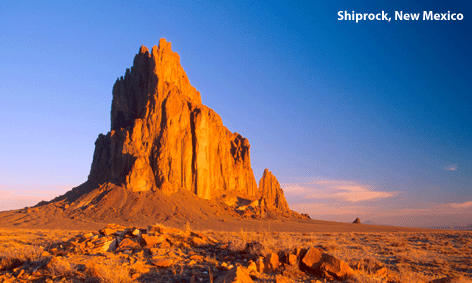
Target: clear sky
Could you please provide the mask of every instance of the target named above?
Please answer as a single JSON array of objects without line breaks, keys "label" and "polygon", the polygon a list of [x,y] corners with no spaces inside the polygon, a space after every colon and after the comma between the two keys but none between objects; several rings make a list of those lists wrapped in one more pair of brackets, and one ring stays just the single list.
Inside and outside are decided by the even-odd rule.
[{"label": "clear sky", "polygon": [[[163,37],[172,43],[191,82],[201,93],[203,102],[218,113],[227,127],[250,139],[253,170],[258,181],[265,167],[269,168],[282,184],[291,208],[311,214],[312,218],[350,222],[356,217],[376,223],[409,226],[463,225],[472,223],[472,8],[468,1],[358,1],[351,1],[131,1],[0,1],[0,131],[0,210],[20,208],[61,194],[87,180],[97,134],[109,132],[112,87],[117,77],[124,75],[142,44],[152,48]],[[338,20],[338,11],[361,13],[388,13],[391,21],[354,21]],[[463,21],[438,21],[422,20],[423,12],[463,14]],[[418,21],[395,21],[395,11],[421,14]]]}]

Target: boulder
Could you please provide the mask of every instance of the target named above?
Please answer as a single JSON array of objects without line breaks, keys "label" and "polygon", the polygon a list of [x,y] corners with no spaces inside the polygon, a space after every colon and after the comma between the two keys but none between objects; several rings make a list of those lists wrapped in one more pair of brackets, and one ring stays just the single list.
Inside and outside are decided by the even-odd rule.
[{"label": "boulder", "polygon": [[145,245],[149,246],[153,246],[157,244],[159,244],[165,241],[167,239],[163,236],[155,236],[146,234],[142,234],[142,238],[144,242]]},{"label": "boulder", "polygon": [[193,245],[198,246],[208,245],[208,242],[205,240],[201,238],[197,237],[193,237],[192,240]]},{"label": "boulder", "polygon": [[267,256],[265,261],[265,265],[268,270],[274,271],[279,267],[280,263],[278,254],[274,253],[269,253],[271,254]]},{"label": "boulder", "polygon": [[101,229],[100,232],[99,230],[100,234],[107,236],[112,234],[116,232],[117,231],[116,229],[108,228],[103,228],[105,229]]},{"label": "boulder", "polygon": [[297,255],[293,254],[289,254],[288,257],[288,264],[294,266],[296,265],[297,261]]},{"label": "boulder", "polygon": [[325,253],[321,250],[317,248],[311,247],[304,256],[301,262],[300,268],[305,271],[307,271],[329,279],[341,280],[345,280],[347,277],[351,276],[354,272],[348,264],[341,260],[331,255]]},{"label": "boulder", "polygon": [[263,257],[259,257],[256,262],[256,266],[257,270],[259,273],[263,273],[265,269],[264,259]]},{"label": "boulder", "polygon": [[111,236],[104,236],[106,237],[99,238],[91,242],[92,246],[92,250],[89,252],[94,253],[102,253],[115,251],[118,245],[118,243],[117,239]]},{"label": "boulder", "polygon": [[136,239],[128,238],[124,238],[119,244],[118,249],[116,250],[120,251],[137,249],[141,247],[141,246],[137,241]]},{"label": "boulder", "polygon": [[165,268],[168,267],[172,266],[174,264],[172,259],[166,258],[161,258],[157,259],[151,259],[150,262],[157,267]]},{"label": "boulder", "polygon": [[239,267],[233,268],[228,271],[223,275],[215,280],[215,283],[252,283],[254,282],[251,278],[241,266],[237,266]]}]

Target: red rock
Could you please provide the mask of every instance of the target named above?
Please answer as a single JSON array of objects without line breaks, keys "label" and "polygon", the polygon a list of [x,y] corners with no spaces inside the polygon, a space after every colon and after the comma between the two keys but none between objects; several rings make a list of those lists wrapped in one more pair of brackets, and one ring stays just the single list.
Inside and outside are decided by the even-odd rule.
[{"label": "red rock", "polygon": [[265,200],[268,207],[271,208],[276,208],[284,211],[288,211],[289,207],[279,183],[274,175],[267,169],[265,169],[262,177],[259,184],[259,189],[261,194]]},{"label": "red rock", "polygon": [[320,262],[322,258],[323,252],[322,250],[317,248],[311,247],[306,253],[303,257],[302,262],[305,266],[310,267],[316,266],[314,265]]},{"label": "red rock", "polygon": [[348,264],[341,260],[331,255],[324,253],[318,248],[311,247],[304,256],[301,263],[301,269],[313,273],[320,275],[329,279],[344,280],[355,272],[352,269]]},{"label": "red rock", "polygon": [[261,257],[257,259],[256,264],[257,270],[259,273],[263,273],[265,268],[264,261],[262,257]]},{"label": "red rock", "polygon": [[71,270],[71,266],[70,264],[65,258],[61,257],[55,257],[55,256],[51,258],[46,266],[46,268],[50,270],[54,270],[58,268],[60,268],[65,271],[70,270]]},{"label": "red rock", "polygon": [[354,273],[354,272],[350,266],[345,262],[333,256],[327,254],[323,254],[322,265],[321,263],[320,270],[324,272],[327,277],[332,276],[334,279],[339,280],[343,280],[345,279]]},{"label": "red rock", "polygon": [[256,263],[251,260],[249,263],[249,264],[247,268],[248,273],[251,275],[251,273],[256,273],[258,272]]},{"label": "red rock", "polygon": [[99,230],[100,234],[107,236],[116,232],[116,229],[107,228],[103,228],[105,229],[101,229],[100,232]]},{"label": "red rock", "polygon": [[175,228],[163,227],[165,228],[163,228],[161,233],[166,234],[177,234],[182,232],[182,230]]},{"label": "red rock", "polygon": [[148,228],[148,232],[151,233],[155,233],[162,234],[164,229],[164,227],[160,225],[152,225],[154,226],[149,226]]},{"label": "red rock", "polygon": [[125,238],[119,243],[117,251],[131,250],[136,249],[141,247],[139,243],[138,244],[136,240],[129,238]]},{"label": "red rock", "polygon": [[142,238],[143,240],[145,245],[152,246],[158,244],[159,244],[165,241],[167,239],[163,236],[153,236],[146,234],[142,234]]},{"label": "red rock", "polygon": [[100,253],[111,252],[117,249],[117,245],[118,247],[117,240],[111,236],[106,236],[101,238],[100,238],[88,243],[90,243],[92,247],[92,249],[91,253]]},{"label": "red rock", "polygon": [[251,278],[241,266],[238,266],[238,267],[230,269],[230,270],[226,272],[223,276],[219,277],[215,280],[215,283],[252,283],[254,282]]},{"label": "red rock", "polygon": [[161,258],[163,259],[153,259],[149,261],[154,265],[158,267],[162,267],[163,268],[168,267],[174,264],[172,259]]},{"label": "red rock", "polygon": [[279,267],[280,263],[279,260],[279,256],[275,253],[271,253],[266,259],[266,265],[267,269],[271,270],[275,270]]},{"label": "red rock", "polygon": [[208,245],[208,242],[198,237],[193,237],[192,239],[192,243],[196,246]]},{"label": "red rock", "polygon": [[88,239],[93,237],[93,233],[90,232],[90,233],[83,234],[82,237],[84,239]]},{"label": "red rock", "polygon": [[289,254],[288,257],[288,263],[293,266],[296,265],[297,261],[297,256],[293,254]]}]

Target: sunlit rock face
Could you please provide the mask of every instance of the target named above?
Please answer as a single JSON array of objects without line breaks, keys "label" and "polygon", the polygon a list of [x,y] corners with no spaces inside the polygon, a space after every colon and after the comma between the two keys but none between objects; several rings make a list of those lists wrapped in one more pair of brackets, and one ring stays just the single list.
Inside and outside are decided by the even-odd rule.
[{"label": "sunlit rock face", "polygon": [[259,189],[261,194],[265,200],[269,209],[275,209],[273,208],[279,209],[284,211],[288,211],[289,207],[284,195],[284,193],[280,186],[280,185],[275,176],[267,168],[265,170],[259,184]]},{"label": "sunlit rock face", "polygon": [[223,124],[220,116],[211,109],[202,104],[200,93],[191,85],[187,76],[180,64],[179,55],[171,50],[171,44],[162,38],[158,47],[154,46],[150,52],[143,45],[134,59],[134,63],[131,69],[127,69],[125,75],[117,80],[113,88],[113,96],[111,114],[111,131],[106,135],[100,135],[97,140],[89,180],[98,183],[110,182],[132,191],[160,190],[169,195],[181,189],[192,191],[200,197],[208,199],[230,193],[243,197],[256,198],[267,192],[271,194],[267,201],[274,200],[278,203],[276,207],[288,207],[279,186],[272,185],[271,180],[262,182],[263,188],[258,190],[250,162],[250,146],[248,140],[240,135],[229,131]]}]

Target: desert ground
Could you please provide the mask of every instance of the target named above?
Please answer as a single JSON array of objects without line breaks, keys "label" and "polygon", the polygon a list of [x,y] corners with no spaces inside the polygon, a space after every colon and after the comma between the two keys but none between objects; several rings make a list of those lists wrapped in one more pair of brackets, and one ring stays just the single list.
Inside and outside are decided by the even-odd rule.
[{"label": "desert ground", "polygon": [[[202,229],[200,223],[176,223],[165,225],[157,223],[146,227],[123,226],[116,224],[108,224],[96,229],[64,230],[56,229],[0,228],[0,282],[279,282],[472,282],[472,232],[432,230],[306,220],[296,223],[277,220],[245,221],[221,221],[225,225],[231,224],[234,230],[225,231],[224,225],[215,225],[216,229]],[[305,231],[298,231],[304,227]]]}]

